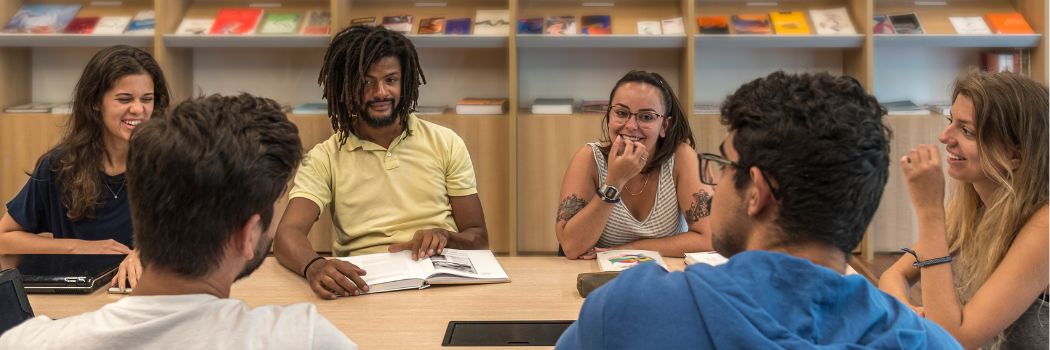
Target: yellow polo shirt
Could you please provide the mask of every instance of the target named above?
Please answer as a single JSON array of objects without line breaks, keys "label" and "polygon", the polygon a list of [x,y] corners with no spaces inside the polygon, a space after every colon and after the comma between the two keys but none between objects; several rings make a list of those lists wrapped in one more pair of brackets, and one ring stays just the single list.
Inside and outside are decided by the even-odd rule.
[{"label": "yellow polo shirt", "polygon": [[418,118],[413,113],[408,120],[408,127],[387,149],[351,134],[340,148],[337,134],[318,144],[307,154],[296,176],[290,198],[307,198],[323,209],[330,207],[335,228],[332,249],[336,256],[358,255],[386,252],[389,245],[409,241],[417,230],[436,228],[458,231],[453,218],[449,196],[465,196],[477,193],[475,175],[469,154],[462,139],[452,130]]}]

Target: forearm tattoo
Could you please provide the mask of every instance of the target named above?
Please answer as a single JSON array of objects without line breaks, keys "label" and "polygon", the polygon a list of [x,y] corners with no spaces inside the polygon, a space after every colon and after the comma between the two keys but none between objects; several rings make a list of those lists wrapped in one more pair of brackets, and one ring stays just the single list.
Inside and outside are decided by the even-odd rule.
[{"label": "forearm tattoo", "polygon": [[694,200],[689,209],[683,214],[690,225],[702,218],[710,215],[710,207],[712,198],[710,194],[703,190],[700,190],[699,192],[692,194]]},{"label": "forearm tattoo", "polygon": [[587,202],[573,194],[561,201],[559,206],[557,218],[558,222],[570,220],[573,217],[586,206]]}]

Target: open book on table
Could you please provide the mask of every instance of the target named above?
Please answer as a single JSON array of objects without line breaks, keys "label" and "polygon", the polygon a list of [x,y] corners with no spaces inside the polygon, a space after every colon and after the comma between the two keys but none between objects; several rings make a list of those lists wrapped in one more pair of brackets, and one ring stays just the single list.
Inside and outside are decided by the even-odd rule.
[{"label": "open book on table", "polygon": [[361,277],[369,286],[369,293],[375,293],[407,289],[421,289],[433,284],[475,284],[509,282],[509,278],[490,250],[460,250],[445,248],[443,254],[412,261],[411,251],[406,251],[346,257],[338,259],[350,262],[366,271],[366,275]]},{"label": "open book on table", "polygon": [[640,264],[647,263],[655,263],[667,270],[667,266],[658,252],[646,250],[611,250],[598,253],[596,257],[601,271],[622,271]]}]

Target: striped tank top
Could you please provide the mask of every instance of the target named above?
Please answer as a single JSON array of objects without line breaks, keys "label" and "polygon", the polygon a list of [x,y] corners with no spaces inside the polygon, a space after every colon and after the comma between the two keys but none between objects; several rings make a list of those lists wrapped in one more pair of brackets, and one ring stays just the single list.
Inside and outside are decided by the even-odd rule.
[{"label": "striped tank top", "polygon": [[[674,158],[670,157],[660,168],[659,177],[655,202],[649,214],[642,221],[638,221],[625,206],[623,201],[616,203],[599,239],[596,246],[605,248],[629,243],[642,239],[667,237],[679,234],[687,230],[685,220],[681,213],[677,200],[675,184],[673,180]],[[604,183],[608,170],[608,166],[604,157],[601,152],[599,143],[589,143],[599,172],[599,184]]]}]

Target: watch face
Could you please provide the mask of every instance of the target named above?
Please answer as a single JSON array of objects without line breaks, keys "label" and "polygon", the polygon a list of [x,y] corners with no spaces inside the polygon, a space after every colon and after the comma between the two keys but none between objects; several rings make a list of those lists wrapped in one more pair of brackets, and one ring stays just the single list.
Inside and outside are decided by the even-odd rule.
[{"label": "watch face", "polygon": [[603,191],[604,198],[605,197],[610,199],[615,198],[616,198],[618,194],[618,190],[614,187],[610,186],[606,186]]}]

